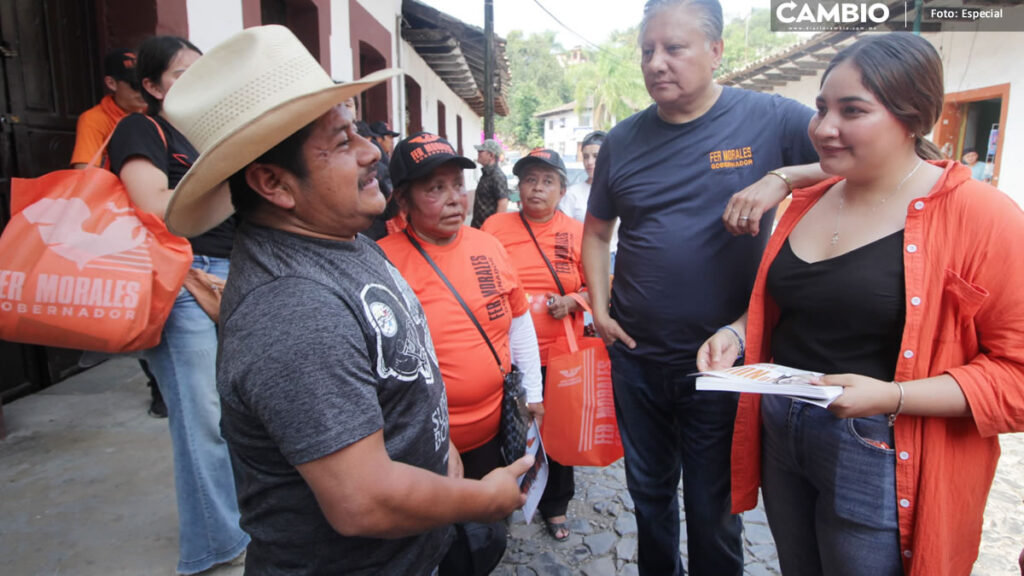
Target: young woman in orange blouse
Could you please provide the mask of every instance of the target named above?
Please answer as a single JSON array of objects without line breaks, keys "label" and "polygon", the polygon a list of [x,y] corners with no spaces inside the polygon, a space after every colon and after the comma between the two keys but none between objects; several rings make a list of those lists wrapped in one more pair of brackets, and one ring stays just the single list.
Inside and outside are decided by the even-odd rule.
[{"label": "young woman in orange blouse", "polygon": [[729,367],[746,346],[746,363],[771,362],[825,373],[821,383],[845,388],[827,410],[780,396],[742,395],[736,421],[732,455],[734,512],[754,507],[760,485],[783,574],[968,575],[977,556],[984,507],[999,456],[998,433],[1024,431],[1024,270],[1016,251],[1024,241],[1024,212],[994,187],[971,179],[970,169],[946,159],[924,138],[942,113],[944,88],[941,57],[927,40],[906,33],[865,36],[838,54],[825,71],[809,131],[824,170],[836,177],[796,192],[765,252],[746,315],[710,338],[699,351],[700,369]]}]

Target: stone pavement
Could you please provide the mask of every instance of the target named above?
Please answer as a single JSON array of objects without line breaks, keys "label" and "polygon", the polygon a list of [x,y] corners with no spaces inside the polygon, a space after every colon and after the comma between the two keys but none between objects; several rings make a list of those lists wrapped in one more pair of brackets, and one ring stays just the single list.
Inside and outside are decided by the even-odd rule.
[{"label": "stone pavement", "polygon": [[[493,574],[497,576],[556,576],[580,574],[586,576],[628,576],[638,574],[636,562],[637,530],[632,501],[626,489],[623,464],[621,460],[606,468],[576,467],[577,496],[570,504],[569,516],[572,533],[566,541],[556,542],[549,536],[538,515],[531,524],[525,524],[522,513],[517,511],[510,520],[509,545],[501,565]],[[745,575],[764,576],[780,574],[774,544],[761,506],[744,515]],[[680,551],[685,565],[687,552],[685,518],[680,525],[681,536]]]},{"label": "stone pavement", "polygon": [[[576,468],[577,495],[570,505],[569,516],[573,534],[561,544],[549,537],[538,517],[526,525],[520,511],[510,519],[509,544],[505,557],[494,574],[501,576],[555,576],[579,574],[586,576],[628,576],[637,574],[636,557],[636,524],[631,500],[626,487],[622,460],[606,468]],[[971,576],[1020,576],[1017,559],[1024,545],[1024,434],[1001,435],[1002,454],[986,508],[979,556]],[[745,574],[751,576],[780,575],[774,543],[760,501],[758,507],[744,514],[744,548]],[[681,555],[686,562],[685,519],[681,524]]]},{"label": "stone pavement", "polygon": [[[146,416],[150,392],[137,362],[127,357],[106,362],[40,392],[3,406],[8,437],[0,443],[0,576],[171,576],[176,573],[178,529],[168,422]],[[208,576],[242,576],[241,567],[211,571]]]},{"label": "stone pavement", "polygon": [[[149,397],[144,378],[133,359],[121,358],[107,362],[37,394],[3,405],[9,437],[0,443],[0,576],[68,575],[79,576],[168,576],[173,574],[177,555],[177,523],[169,438],[165,420],[155,420],[145,415]],[[607,468],[577,468],[577,496],[571,504],[569,513],[573,535],[561,544],[550,538],[537,518],[528,526],[518,512],[510,521],[508,549],[496,576],[537,576],[560,575],[611,576],[636,574],[636,527],[620,461]],[[974,576],[1020,576],[1015,563],[1024,541],[1024,433],[1002,436],[1003,454],[987,507],[979,560],[973,572]],[[762,512],[756,509],[745,515],[745,558],[747,575],[779,574],[772,539]],[[241,568],[223,568],[208,576],[241,576]]]}]

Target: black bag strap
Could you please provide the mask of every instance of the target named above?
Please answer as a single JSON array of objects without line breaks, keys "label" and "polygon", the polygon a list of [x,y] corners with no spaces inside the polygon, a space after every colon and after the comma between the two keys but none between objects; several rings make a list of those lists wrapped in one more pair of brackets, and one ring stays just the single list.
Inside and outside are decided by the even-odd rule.
[{"label": "black bag strap", "polygon": [[454,287],[432,259],[426,252],[407,227],[405,231],[407,237],[412,244],[445,284],[478,330],[487,344],[495,358],[503,378],[507,375],[503,367],[501,362],[500,357],[480,323]]},{"label": "black bag strap", "polygon": [[519,215],[521,220],[538,250],[554,280],[562,296],[566,296],[566,292],[552,264],[540,246],[530,225],[524,214],[520,210]]}]

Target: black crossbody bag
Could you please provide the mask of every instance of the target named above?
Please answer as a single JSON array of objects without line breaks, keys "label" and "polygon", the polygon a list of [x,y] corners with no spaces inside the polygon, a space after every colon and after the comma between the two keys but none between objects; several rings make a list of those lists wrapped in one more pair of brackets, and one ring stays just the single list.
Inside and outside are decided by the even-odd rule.
[{"label": "black crossbody bag", "polygon": [[448,288],[478,330],[493,354],[503,378],[503,394],[499,430],[501,454],[506,464],[510,464],[524,455],[526,451],[526,438],[530,420],[526,415],[525,389],[522,384],[522,374],[513,363],[507,373],[503,368],[500,357],[480,323],[454,287],[412,234],[407,227],[406,234],[408,239]]},{"label": "black crossbody bag", "polygon": [[565,296],[566,292],[552,264],[540,246],[533,231],[528,221],[521,211],[519,215],[522,222],[529,234],[540,254],[553,278],[559,290],[561,296]]}]

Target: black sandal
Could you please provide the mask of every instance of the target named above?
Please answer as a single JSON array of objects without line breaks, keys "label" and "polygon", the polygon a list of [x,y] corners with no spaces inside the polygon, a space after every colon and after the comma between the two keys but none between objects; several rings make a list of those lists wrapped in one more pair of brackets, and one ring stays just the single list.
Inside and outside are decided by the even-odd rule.
[{"label": "black sandal", "polygon": [[560,522],[553,522],[545,518],[544,522],[548,532],[553,539],[560,542],[566,540],[571,533],[566,521]]}]

